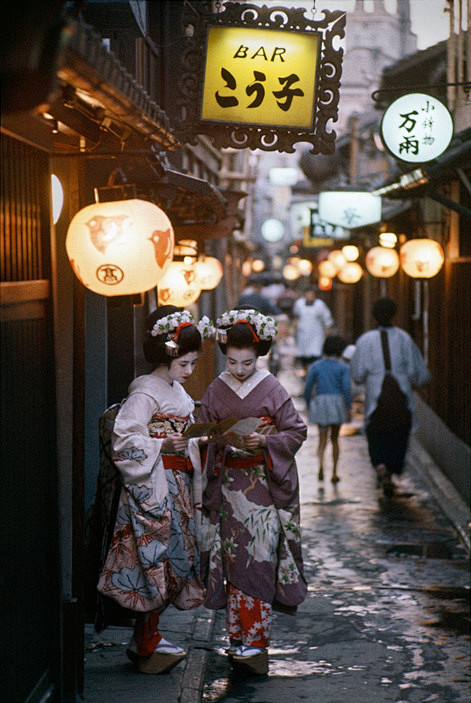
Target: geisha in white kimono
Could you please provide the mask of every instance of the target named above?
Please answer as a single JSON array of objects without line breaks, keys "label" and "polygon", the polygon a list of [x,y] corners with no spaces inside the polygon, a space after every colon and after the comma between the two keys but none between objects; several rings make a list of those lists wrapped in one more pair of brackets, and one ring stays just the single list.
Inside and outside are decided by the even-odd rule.
[{"label": "geisha in white kimono", "polygon": [[181,648],[165,640],[158,631],[159,616],[170,603],[182,610],[194,608],[203,603],[204,589],[201,581],[197,531],[201,505],[201,491],[198,499],[199,471],[194,482],[192,455],[199,461],[198,440],[187,440],[182,434],[193,421],[194,403],[181,384],[190,376],[195,366],[202,339],[210,328],[208,318],[197,326],[189,313],[169,305],[156,310],[149,318],[149,333],[143,349],[147,360],[158,365],[152,373],[139,377],[130,384],[128,396],[122,404],[115,418],[111,436],[111,457],[119,477],[113,523],[110,527],[98,585],[99,593],[134,613],[136,620],[133,637],[126,652],[141,673],[165,673],[186,655]]},{"label": "geisha in white kimono", "polygon": [[237,309],[218,317],[218,342],[226,357],[227,369],[209,386],[202,399],[197,421],[220,422],[229,418],[259,418],[263,425],[242,439],[229,432],[213,438],[203,452],[204,482],[202,532],[202,572],[207,590],[205,606],[212,609],[227,608],[227,627],[230,643],[228,652],[232,665],[244,669],[245,673],[265,674],[268,670],[268,648],[270,640],[273,606],[293,613],[306,596],[307,586],[304,578],[301,546],[298,475],[294,457],[306,437],[307,429],[286,391],[271,373],[256,368],[256,358],[267,353],[276,330],[274,321],[255,310]]}]

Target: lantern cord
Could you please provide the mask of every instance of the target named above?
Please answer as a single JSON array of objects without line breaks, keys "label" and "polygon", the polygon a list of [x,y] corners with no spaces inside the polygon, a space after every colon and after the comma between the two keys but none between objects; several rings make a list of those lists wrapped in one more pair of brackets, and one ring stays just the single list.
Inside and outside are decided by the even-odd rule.
[{"label": "lantern cord", "polygon": [[313,0],[313,4],[311,10],[312,19],[314,20],[317,11],[316,8],[316,0]]}]

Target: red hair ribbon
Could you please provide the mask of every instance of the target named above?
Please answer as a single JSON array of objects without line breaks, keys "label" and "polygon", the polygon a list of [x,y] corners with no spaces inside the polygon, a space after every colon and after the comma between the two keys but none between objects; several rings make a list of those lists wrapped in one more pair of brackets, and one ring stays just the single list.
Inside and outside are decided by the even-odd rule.
[{"label": "red hair ribbon", "polygon": [[255,342],[259,342],[260,340],[253,328],[247,320],[243,319],[241,319],[234,323],[234,327],[237,324],[244,323],[248,325],[252,331],[253,337],[253,341]]},{"label": "red hair ribbon", "polygon": [[184,322],[179,324],[175,332],[173,336],[172,334],[172,340],[176,343],[178,343],[179,336],[182,329],[189,326],[193,326],[193,323],[189,322]]}]

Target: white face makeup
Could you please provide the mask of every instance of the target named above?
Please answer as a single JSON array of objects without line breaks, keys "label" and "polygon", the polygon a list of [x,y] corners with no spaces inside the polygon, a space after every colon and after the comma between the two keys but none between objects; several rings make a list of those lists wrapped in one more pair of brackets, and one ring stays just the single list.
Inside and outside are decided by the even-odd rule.
[{"label": "white face makeup", "polygon": [[191,376],[195,367],[198,357],[198,352],[194,351],[172,360],[168,371],[169,377],[173,382],[175,380],[182,384]]},{"label": "white face makeup", "polygon": [[256,369],[257,356],[253,348],[248,348],[240,349],[233,347],[227,347],[226,354],[226,359],[227,367],[231,374],[239,381],[244,381],[252,375]]}]

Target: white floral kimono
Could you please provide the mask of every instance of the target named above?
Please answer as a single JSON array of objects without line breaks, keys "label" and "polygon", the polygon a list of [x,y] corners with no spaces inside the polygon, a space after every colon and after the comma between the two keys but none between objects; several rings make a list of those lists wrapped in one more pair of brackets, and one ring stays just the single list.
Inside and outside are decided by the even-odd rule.
[{"label": "white floral kimono", "polygon": [[[190,456],[162,453],[162,443],[167,436],[176,432],[183,432],[193,420],[194,402],[177,381],[171,385],[154,373],[136,378],[130,385],[128,396],[120,408],[115,420],[111,440],[113,461],[121,480],[121,488],[109,547],[106,552],[97,589],[102,595],[113,599],[126,609],[139,612],[162,611],[171,603],[179,609],[189,609],[198,606],[203,600],[204,591],[200,580],[195,518],[195,501],[199,507],[196,512],[199,518],[201,503],[200,471],[194,486]],[[189,453],[199,461],[199,452],[194,440],[189,441]]]}]

